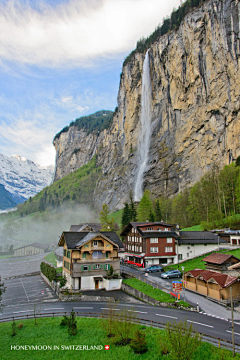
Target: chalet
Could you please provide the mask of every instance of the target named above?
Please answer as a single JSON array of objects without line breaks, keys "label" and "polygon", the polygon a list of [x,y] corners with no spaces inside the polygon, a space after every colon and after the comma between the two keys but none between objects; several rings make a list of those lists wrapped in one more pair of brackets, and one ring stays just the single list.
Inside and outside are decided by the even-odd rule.
[{"label": "chalet", "polygon": [[148,222],[143,223],[137,222],[130,222],[125,228],[120,235],[125,237],[125,256],[126,260],[145,266],[156,264],[168,264],[173,263],[203,254],[217,249],[220,243],[226,243],[225,240],[219,238],[217,235],[210,232],[195,231],[179,231],[179,229],[173,227],[173,225],[162,222],[156,222],[152,223]]},{"label": "chalet", "polygon": [[216,253],[214,253],[202,259],[202,261],[206,262],[206,270],[210,270],[218,272],[223,273],[228,270],[228,268],[240,262],[240,259],[230,254]]},{"label": "chalet", "polygon": [[46,252],[48,250],[49,246],[49,245],[44,244],[36,242],[35,243],[29,244],[22,247],[18,248],[14,250],[14,256],[29,256],[33,255],[42,254]]},{"label": "chalet", "polygon": [[148,222],[130,222],[125,228],[119,236],[125,236],[125,257],[130,261],[134,261],[135,263],[142,264],[144,267],[149,265],[163,263],[173,263],[176,255],[175,246],[175,240],[177,236],[176,232],[173,230],[172,225],[162,222],[156,222],[152,223]]},{"label": "chalet", "polygon": [[240,283],[238,277],[227,275],[229,274],[224,274],[217,272],[206,270],[199,269],[195,269],[185,273],[184,279],[186,283],[186,288],[206,296],[219,300],[229,300],[231,296],[230,293],[230,287],[232,287],[232,294],[234,299],[239,299],[240,289]]},{"label": "chalet", "polygon": [[108,281],[105,278],[111,265],[116,273],[120,273],[120,259],[118,256],[118,249],[123,246],[118,236],[115,232],[87,231],[78,231],[76,232],[71,231],[67,232],[63,232],[59,241],[58,246],[63,246],[63,275],[66,275],[67,281],[67,287],[74,289],[90,290],[93,289],[101,289],[105,288],[106,290],[117,289],[121,288],[121,279],[114,279],[116,280],[114,284],[110,286]]}]

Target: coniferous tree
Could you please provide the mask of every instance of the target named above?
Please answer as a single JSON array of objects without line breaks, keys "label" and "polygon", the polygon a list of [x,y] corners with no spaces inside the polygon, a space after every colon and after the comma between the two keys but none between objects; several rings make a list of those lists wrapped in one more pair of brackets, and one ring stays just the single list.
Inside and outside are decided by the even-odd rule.
[{"label": "coniferous tree", "polygon": [[156,200],[155,207],[155,219],[158,223],[159,222],[162,220],[162,215],[160,205],[160,201],[158,200]]},{"label": "coniferous tree", "polygon": [[140,201],[139,204],[137,211],[138,217],[138,221],[143,222],[150,219],[149,218],[150,210],[152,210],[152,203],[150,199],[150,192],[149,190],[145,190],[143,196]]},{"label": "coniferous tree", "polygon": [[155,215],[151,209],[149,215],[149,220],[150,222],[154,222],[155,220]]},{"label": "coniferous tree", "polygon": [[128,224],[131,220],[131,209],[129,207],[128,203],[125,203],[124,209],[123,210],[121,223],[122,227],[122,230],[125,226],[129,225]]}]

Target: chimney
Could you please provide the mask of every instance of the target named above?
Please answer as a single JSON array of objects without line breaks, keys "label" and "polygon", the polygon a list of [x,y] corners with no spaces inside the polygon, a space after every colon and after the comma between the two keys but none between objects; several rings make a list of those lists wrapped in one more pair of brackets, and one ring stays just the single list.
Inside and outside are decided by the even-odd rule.
[{"label": "chimney", "polygon": [[148,221],[150,220],[146,219],[146,223],[150,222]]}]

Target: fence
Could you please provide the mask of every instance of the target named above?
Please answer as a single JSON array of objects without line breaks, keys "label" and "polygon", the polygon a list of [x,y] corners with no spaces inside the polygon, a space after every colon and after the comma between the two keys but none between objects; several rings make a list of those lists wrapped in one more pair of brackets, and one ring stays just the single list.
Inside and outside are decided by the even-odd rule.
[{"label": "fence", "polygon": [[[0,319],[0,323],[12,321],[17,320],[30,319],[41,318],[52,317],[69,316],[71,312],[55,312],[51,313],[48,313],[20,315]],[[232,350],[232,344],[230,341],[220,338],[218,338],[198,332],[200,340],[213,344],[215,346],[221,347],[225,349]],[[166,324],[160,321],[157,322],[155,321],[144,319],[137,319],[131,322],[141,325],[149,326],[161,329],[164,329]],[[106,318],[109,316],[104,313],[89,313],[91,312],[85,313],[75,312],[76,317],[102,318]],[[240,353],[240,343],[236,343],[235,339],[235,351]]]}]

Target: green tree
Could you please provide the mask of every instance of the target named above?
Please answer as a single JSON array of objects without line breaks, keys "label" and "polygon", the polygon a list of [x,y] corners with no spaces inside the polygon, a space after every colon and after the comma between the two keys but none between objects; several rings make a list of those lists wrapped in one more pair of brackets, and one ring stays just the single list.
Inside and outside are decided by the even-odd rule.
[{"label": "green tree", "polygon": [[137,211],[138,217],[138,221],[140,222],[144,222],[147,220],[149,220],[149,216],[150,212],[152,209],[152,202],[150,199],[150,192],[149,190],[145,190],[143,196],[140,201],[139,204]]},{"label": "green tree", "polygon": [[155,201],[155,219],[158,223],[159,222],[162,220],[162,214],[160,206],[160,203],[158,199]]},{"label": "green tree", "polygon": [[107,205],[105,204],[103,204],[99,219],[101,223],[101,230],[104,231],[114,231],[115,229],[115,225],[114,218],[110,219],[109,218],[110,211]]},{"label": "green tree", "polygon": [[131,220],[131,209],[129,207],[128,203],[126,203],[124,204],[124,208],[123,210],[121,224],[123,230],[128,224]]},{"label": "green tree", "polygon": [[171,219],[173,223],[177,223],[179,224],[181,228],[183,228],[191,226],[192,222],[192,218],[191,213],[188,209],[190,204],[189,201],[189,189],[185,188],[187,189],[184,190],[174,198],[172,205],[172,214]]},{"label": "green tree", "polygon": [[74,336],[77,334],[77,323],[75,313],[72,308],[72,310],[69,318],[68,327],[68,331],[69,335]]},{"label": "green tree", "polygon": [[133,199],[133,195],[131,191],[130,196],[130,207],[131,217],[131,221],[136,222],[137,220],[137,212],[135,204]]},{"label": "green tree", "polygon": [[151,209],[149,215],[149,220],[150,222],[154,222],[155,220],[155,215],[153,211]]}]

